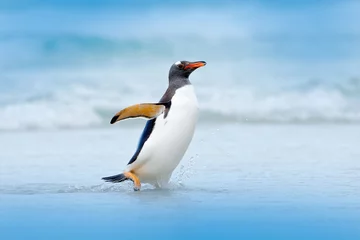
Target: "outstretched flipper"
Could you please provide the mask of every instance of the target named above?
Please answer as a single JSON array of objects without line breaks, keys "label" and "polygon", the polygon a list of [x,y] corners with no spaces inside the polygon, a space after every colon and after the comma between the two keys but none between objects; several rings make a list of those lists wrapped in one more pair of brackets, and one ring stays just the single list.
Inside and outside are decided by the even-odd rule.
[{"label": "outstretched flipper", "polygon": [[112,118],[110,123],[113,124],[118,121],[130,118],[145,117],[143,118],[151,119],[155,118],[162,114],[165,110],[167,106],[168,103],[144,103],[142,104],[138,104],[130,106],[126,108],[115,114],[116,115]]}]

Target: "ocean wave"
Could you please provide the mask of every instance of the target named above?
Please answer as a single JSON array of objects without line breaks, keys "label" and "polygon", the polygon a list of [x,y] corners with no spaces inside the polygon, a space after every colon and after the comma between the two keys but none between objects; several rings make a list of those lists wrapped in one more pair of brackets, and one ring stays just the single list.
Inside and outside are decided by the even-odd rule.
[{"label": "ocean wave", "polygon": [[306,90],[299,89],[295,90],[278,91],[270,93],[260,94],[247,90],[233,90],[223,93],[217,92],[209,96],[209,100],[204,103],[204,118],[208,121],[220,122],[225,121],[236,122],[259,123],[339,123],[360,123],[360,99],[354,94],[345,94],[342,88],[332,88],[321,86],[317,86]]},{"label": "ocean wave", "polygon": [[[171,63],[182,59],[205,60],[209,63],[200,73],[191,77],[197,91],[201,110],[200,123],[216,124],[237,123],[360,123],[360,80],[344,81],[353,76],[360,76],[357,63],[356,42],[343,37],[345,32],[351,32],[353,25],[347,19],[330,29],[320,22],[317,31],[309,31],[315,22],[310,20],[319,18],[319,11],[313,11],[294,16],[255,4],[225,4],[220,8],[211,4],[197,9],[189,9],[170,4],[154,9],[136,9],[135,5],[126,9],[108,9],[104,11],[80,11],[41,9],[30,9],[23,12],[4,12],[3,23],[27,23],[23,25],[3,24],[3,33],[0,37],[0,90],[0,130],[24,130],[105,127],[110,127],[109,121],[115,112],[128,105],[140,102],[157,101],[165,89],[167,71]],[[339,10],[339,6],[335,5],[324,12],[324,19],[332,20],[340,16],[330,17],[333,8]],[[139,121],[125,121],[120,126],[138,126]],[[295,84],[290,88],[282,88],[287,83]],[[323,80],[306,82],[310,78],[318,78]],[[46,23],[43,19],[51,19],[53,24]]]},{"label": "ocean wave", "polygon": [[[316,85],[310,88],[304,88],[281,90],[269,92],[261,92],[251,89],[247,89],[241,86],[234,86],[233,88],[201,86],[197,86],[198,95],[201,113],[200,118],[200,123],[220,124],[227,123],[337,123],[360,123],[360,99],[357,90],[346,83],[341,86],[329,87]],[[57,91],[47,94],[42,93],[38,98],[33,96],[25,99],[0,105],[0,130],[54,129],[71,128],[106,127],[114,113],[127,105],[143,101],[156,101],[159,97],[159,91],[154,87],[146,88],[142,85],[120,86],[118,91],[113,88],[102,87],[78,86],[65,90]],[[137,122],[138,121],[127,121],[127,126]],[[137,93],[142,93],[140,97]]]}]

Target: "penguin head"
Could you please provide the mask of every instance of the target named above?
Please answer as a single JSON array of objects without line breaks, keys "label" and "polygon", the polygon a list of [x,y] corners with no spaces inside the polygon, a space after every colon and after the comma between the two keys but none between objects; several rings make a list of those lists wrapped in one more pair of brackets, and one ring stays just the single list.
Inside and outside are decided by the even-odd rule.
[{"label": "penguin head", "polygon": [[192,72],[198,68],[202,67],[206,65],[206,62],[204,61],[188,62],[190,61],[176,61],[171,67],[169,73],[169,79],[171,82],[171,79],[185,78],[187,79]]}]

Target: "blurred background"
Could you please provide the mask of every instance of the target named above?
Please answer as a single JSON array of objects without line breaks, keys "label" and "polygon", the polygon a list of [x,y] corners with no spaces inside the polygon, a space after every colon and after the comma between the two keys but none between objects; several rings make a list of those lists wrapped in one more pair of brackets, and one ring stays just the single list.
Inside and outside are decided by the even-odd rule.
[{"label": "blurred background", "polygon": [[[0,217],[0,236],[5,239],[105,239],[120,236],[127,239],[186,239],[200,236],[207,239],[351,239],[360,239],[360,147],[360,1],[260,0],[224,1],[198,0],[165,1],[155,0],[0,0]],[[178,60],[206,61],[207,65],[193,73],[190,78],[196,89],[201,110],[200,122],[189,149],[173,174],[169,188],[157,191],[144,183],[141,192],[133,192],[131,182],[116,184],[104,183],[100,178],[122,172],[134,152],[145,121],[126,121],[115,126],[108,124],[114,113],[131,104],[158,101],[167,88],[169,67]]]},{"label": "blurred background", "polygon": [[108,122],[116,111],[129,104],[159,100],[167,86],[167,74],[172,63],[179,60],[206,60],[208,65],[190,77],[196,88],[202,112],[201,122],[284,123],[360,123],[360,30],[360,5],[359,1],[287,1],[283,0],[267,1],[263,0],[251,1],[170,1],[56,0],[44,1],[2,0],[0,4],[0,130],[83,128],[109,126]]}]

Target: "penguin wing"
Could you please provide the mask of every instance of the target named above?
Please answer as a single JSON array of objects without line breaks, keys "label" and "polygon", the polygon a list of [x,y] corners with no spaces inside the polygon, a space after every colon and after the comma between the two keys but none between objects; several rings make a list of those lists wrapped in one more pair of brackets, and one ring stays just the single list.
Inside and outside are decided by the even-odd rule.
[{"label": "penguin wing", "polygon": [[115,115],[111,120],[110,123],[113,124],[119,121],[130,118],[135,118],[142,117],[148,119],[153,119],[157,117],[163,113],[168,106],[169,106],[170,102],[166,103],[146,103],[136,104],[123,109],[117,113]]}]

